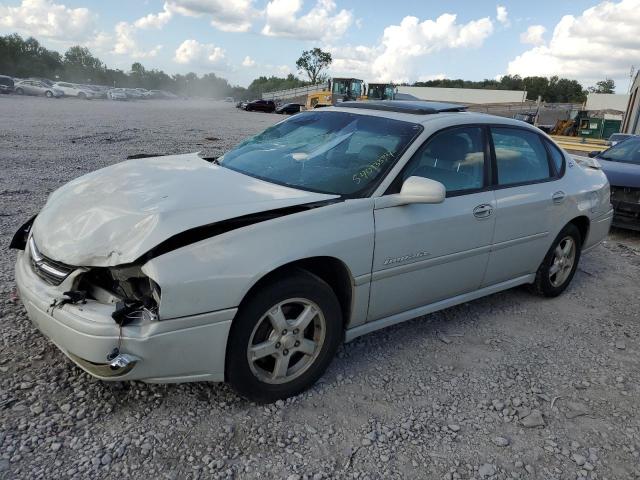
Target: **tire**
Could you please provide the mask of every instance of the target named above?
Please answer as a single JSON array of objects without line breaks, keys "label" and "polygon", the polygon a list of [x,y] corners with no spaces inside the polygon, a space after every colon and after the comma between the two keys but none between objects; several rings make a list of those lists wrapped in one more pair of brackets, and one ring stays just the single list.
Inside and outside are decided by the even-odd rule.
[{"label": "tire", "polygon": [[87,97],[85,93],[81,92],[78,93],[78,98],[81,99],[87,99]]},{"label": "tire", "polygon": [[[313,385],[322,375],[332,360],[343,337],[343,329],[341,309],[333,290],[321,279],[303,270],[294,270],[256,291],[243,301],[232,324],[227,347],[225,367],[226,379],[238,393],[250,400],[262,403],[268,403],[298,394]],[[296,320],[302,327],[296,329]],[[254,348],[259,344],[263,345],[262,349]],[[250,355],[256,355],[257,359],[250,359]]]},{"label": "tire", "polygon": [[47,91],[46,90],[45,95],[47,98],[51,98],[53,97],[53,93],[51,91]]},{"label": "tire", "polygon": [[17,88],[15,91],[16,94],[20,95],[24,95],[24,90],[21,88]]},{"label": "tire", "polygon": [[[535,292],[546,297],[555,297],[559,295],[567,288],[576,272],[580,259],[582,243],[582,238],[578,228],[571,223],[566,225],[556,238],[551,246],[537,272],[533,288]],[[569,247],[570,252],[566,253]]]}]

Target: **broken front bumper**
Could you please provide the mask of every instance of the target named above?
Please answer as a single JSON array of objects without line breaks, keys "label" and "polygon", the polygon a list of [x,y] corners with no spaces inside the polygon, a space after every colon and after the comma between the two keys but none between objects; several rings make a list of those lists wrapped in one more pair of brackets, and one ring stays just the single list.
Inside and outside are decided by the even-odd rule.
[{"label": "broken front bumper", "polygon": [[191,316],[129,325],[122,328],[120,353],[126,355],[125,360],[113,366],[107,357],[119,343],[119,327],[110,316],[115,305],[108,305],[89,300],[84,304],[67,304],[52,309],[53,300],[61,297],[64,290],[47,284],[33,272],[27,253],[19,251],[15,269],[16,281],[20,297],[33,324],[74,362],[89,373],[103,380],[140,380],[148,382],[168,383],[192,381],[224,381],[224,366],[228,333],[237,309],[231,309]]},{"label": "broken front bumper", "polygon": [[613,226],[620,228],[635,230],[640,231],[640,203],[636,203],[611,200],[615,210],[613,222]]}]

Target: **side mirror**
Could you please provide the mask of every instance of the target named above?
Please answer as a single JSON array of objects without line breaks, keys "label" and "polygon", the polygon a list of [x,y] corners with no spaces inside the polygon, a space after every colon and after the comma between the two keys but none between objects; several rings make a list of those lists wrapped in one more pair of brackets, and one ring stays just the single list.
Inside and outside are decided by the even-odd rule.
[{"label": "side mirror", "polygon": [[378,197],[375,202],[375,208],[378,209],[419,203],[428,204],[435,204],[444,202],[446,195],[446,190],[444,185],[437,181],[422,177],[412,176],[404,181],[400,193]]},{"label": "side mirror", "polygon": [[591,158],[597,157],[601,152],[599,151],[592,151],[588,153],[588,157]]}]

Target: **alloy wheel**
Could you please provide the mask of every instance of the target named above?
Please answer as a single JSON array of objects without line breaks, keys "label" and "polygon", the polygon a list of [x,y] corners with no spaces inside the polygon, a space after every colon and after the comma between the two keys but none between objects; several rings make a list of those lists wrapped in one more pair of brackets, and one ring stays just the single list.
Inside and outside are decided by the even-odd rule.
[{"label": "alloy wheel", "polygon": [[567,279],[570,275],[574,265],[576,256],[576,245],[574,239],[570,236],[565,236],[557,245],[554,252],[553,262],[549,269],[549,280],[552,286],[557,287],[561,286]]},{"label": "alloy wheel", "polygon": [[271,384],[280,384],[289,382],[303,374],[314,363],[320,352],[324,343],[326,334],[326,320],[320,308],[312,301],[302,298],[290,298],[275,305],[264,314],[257,323],[250,337],[247,350],[247,357],[251,371],[260,381]]}]

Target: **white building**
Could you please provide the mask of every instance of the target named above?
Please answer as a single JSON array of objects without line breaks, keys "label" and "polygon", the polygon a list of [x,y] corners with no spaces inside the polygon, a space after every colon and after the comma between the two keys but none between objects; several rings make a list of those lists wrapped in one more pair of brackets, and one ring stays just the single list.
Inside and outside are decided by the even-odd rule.
[{"label": "white building", "polygon": [[616,110],[620,112],[625,112],[629,101],[629,94],[613,94],[589,93],[587,97],[586,110],[594,111],[597,110]]},{"label": "white building", "polygon": [[508,90],[475,89],[455,88],[425,87],[405,86],[398,86],[398,93],[407,94],[412,95],[422,100],[463,103],[468,104],[509,103],[525,102],[526,98],[526,91]]}]

